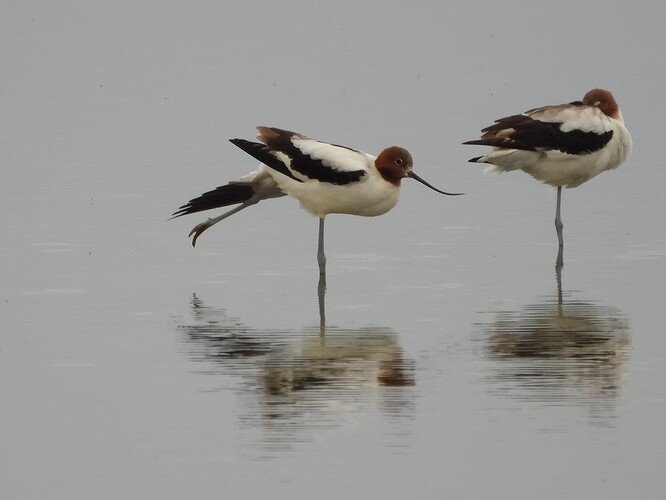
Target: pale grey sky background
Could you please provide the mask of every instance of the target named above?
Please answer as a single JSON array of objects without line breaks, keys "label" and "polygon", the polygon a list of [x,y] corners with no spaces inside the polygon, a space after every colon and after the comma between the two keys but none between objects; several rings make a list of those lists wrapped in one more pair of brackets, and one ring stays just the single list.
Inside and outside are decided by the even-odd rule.
[{"label": "pale grey sky background", "polygon": [[[657,2],[560,1],[450,2],[4,1],[0,9],[0,322],[0,449],[0,483],[7,498],[606,498],[656,498],[664,489],[664,372],[663,299],[666,289],[662,139],[664,130],[666,73],[664,62],[666,5]],[[227,142],[232,137],[253,138],[256,125],[276,126],[374,153],[394,143],[411,150],[417,173],[440,188],[467,195],[443,199],[415,183],[404,183],[401,204],[381,218],[331,217],[327,224],[329,326],[348,333],[337,339],[352,353],[370,327],[414,370],[415,386],[389,389],[368,382],[292,392],[276,403],[265,390],[275,365],[296,370],[306,353],[318,352],[310,328],[318,323],[315,284],[316,222],[289,199],[262,204],[215,227],[192,250],[186,235],[199,217],[165,221],[177,207],[198,194],[253,170],[256,162]],[[616,96],[635,144],[627,164],[564,194],[565,292],[602,317],[608,341],[588,358],[564,345],[551,360],[491,356],[497,311],[522,317],[546,309],[554,290],[554,196],[520,172],[490,179],[466,161],[481,149],[462,145],[498,117],[539,106],[576,100],[593,87],[609,88]],[[223,343],[193,341],[188,333],[201,324],[249,349],[262,348],[253,356],[233,358]],[[361,368],[333,365],[340,373],[366,373]],[[193,291],[209,309],[191,309]]]}]

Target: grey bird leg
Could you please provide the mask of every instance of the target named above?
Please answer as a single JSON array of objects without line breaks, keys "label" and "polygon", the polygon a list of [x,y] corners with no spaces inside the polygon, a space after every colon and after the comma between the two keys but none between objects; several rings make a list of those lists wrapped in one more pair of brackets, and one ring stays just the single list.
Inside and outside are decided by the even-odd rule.
[{"label": "grey bird leg", "polygon": [[563,238],[563,224],[561,218],[561,197],[562,187],[558,185],[557,192],[557,201],[556,208],[555,225],[558,237],[559,245],[560,249],[564,247]]},{"label": "grey bird leg", "polygon": [[[265,199],[278,198],[286,195],[277,187],[263,187],[259,185],[257,186],[253,186],[254,194],[248,199],[239,205],[232,209],[215,218],[210,218],[194,227],[189,234],[189,236],[194,236],[191,244],[195,247],[197,238],[206,230],[219,222],[248,207],[256,204]],[[187,213],[186,211],[174,217],[178,217]]]},{"label": "grey bird leg", "polygon": [[318,286],[318,298],[320,318],[320,331],[321,341],[323,342],[326,329],[325,310],[326,273],[326,257],[324,251],[324,223],[325,219],[322,217],[319,221],[319,226],[318,245],[317,258],[319,266],[320,274]]},{"label": "grey bird leg", "polygon": [[197,238],[206,230],[221,221],[242,210],[259,202],[261,200],[251,198],[250,199],[230,210],[215,218],[210,218],[194,227],[189,234],[189,236],[193,236],[192,245],[194,248]]},{"label": "grey bird leg", "polygon": [[320,275],[325,275],[326,271],[326,257],[324,251],[324,223],[325,219],[322,217],[319,221],[319,228],[318,247],[317,258],[319,266]]},{"label": "grey bird leg", "polygon": [[558,237],[559,246],[558,253],[556,261],[556,271],[559,278],[563,264],[563,224],[561,220],[561,195],[562,187],[559,185],[557,193],[557,200],[556,211],[555,224]]}]

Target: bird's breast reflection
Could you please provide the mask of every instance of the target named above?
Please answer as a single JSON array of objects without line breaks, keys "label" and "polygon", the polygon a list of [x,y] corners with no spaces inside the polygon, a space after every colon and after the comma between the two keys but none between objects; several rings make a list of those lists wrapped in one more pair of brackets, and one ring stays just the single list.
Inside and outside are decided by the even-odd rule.
[{"label": "bird's breast reflection", "polygon": [[339,389],[346,388],[350,389],[366,386],[407,386],[414,385],[413,364],[404,360],[394,332],[384,328],[365,328],[351,331],[336,329],[328,329],[325,336],[306,336],[301,341],[299,351],[286,356],[279,350],[272,352],[266,361],[263,372],[263,384],[268,394],[286,394],[291,392],[326,387]]}]

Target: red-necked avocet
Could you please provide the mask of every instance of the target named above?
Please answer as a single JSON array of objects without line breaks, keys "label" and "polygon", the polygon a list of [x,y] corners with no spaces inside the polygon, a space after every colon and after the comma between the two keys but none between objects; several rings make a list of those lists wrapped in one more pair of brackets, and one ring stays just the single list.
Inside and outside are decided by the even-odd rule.
[{"label": "red-necked avocet", "polygon": [[469,141],[463,144],[481,145],[494,147],[488,154],[470,159],[471,162],[492,164],[485,171],[491,173],[522,170],[538,180],[557,188],[557,201],[555,222],[560,250],[563,246],[562,222],[560,212],[562,187],[572,188],[580,185],[604,171],[616,168],[626,160],[632,150],[632,139],[624,124],[622,113],[611,92],[601,89],[593,89],[586,93],[582,101],[576,101],[566,104],[545,106],[496,120],[495,124],[483,129],[481,139]]},{"label": "red-necked avocet", "polygon": [[361,151],[308,138],[300,134],[276,128],[258,127],[260,143],[241,139],[231,139],[232,143],[262,163],[257,170],[237,180],[228,183],[191,200],[174,213],[174,217],[231,205],[240,204],[231,210],[195,226],[190,233],[193,246],[204,231],[224,219],[263,200],[285,196],[296,198],[304,209],[319,218],[318,262],[321,274],[325,273],[324,234],[324,222],[326,215],[336,213],[366,216],[379,216],[391,210],[398,202],[402,178],[409,177],[442,194],[453,195],[461,193],[448,193],[435,188],[414,173],[412,156],[406,149],[394,146],[385,149],[376,157]]}]

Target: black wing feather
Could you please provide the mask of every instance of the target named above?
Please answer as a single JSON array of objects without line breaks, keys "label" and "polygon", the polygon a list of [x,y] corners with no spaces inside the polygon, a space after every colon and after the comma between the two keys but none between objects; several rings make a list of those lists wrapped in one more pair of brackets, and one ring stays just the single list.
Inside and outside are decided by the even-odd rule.
[{"label": "black wing feather", "polygon": [[271,148],[264,144],[242,139],[230,139],[230,142],[249,154],[262,163],[275,170],[299,182],[303,182],[301,180],[296,178],[289,170],[286,165],[272,154]]},{"label": "black wing feather", "polygon": [[[270,130],[276,133],[266,139],[267,146],[272,150],[281,152],[288,156],[291,160],[290,168],[299,173],[309,178],[332,184],[342,185],[356,182],[367,173],[363,170],[347,171],[337,170],[332,168],[320,159],[315,159],[304,153],[292,142],[292,137],[306,138],[293,132],[271,127]],[[332,146],[339,147],[353,151],[357,150],[343,146],[333,145]]]},{"label": "black wing feather", "polygon": [[237,183],[231,183],[219,187],[191,200],[187,203],[179,208],[173,215],[174,218],[189,214],[240,203],[245,201],[252,197],[254,193],[252,186],[248,183],[239,182]]},{"label": "black wing feather", "polygon": [[[561,129],[562,122],[546,122],[534,119],[529,116],[522,114],[499,119],[492,125],[482,130],[483,134],[481,139],[466,142],[463,144],[482,145],[502,148],[532,151],[558,150],[564,153],[573,154],[582,154],[591,153],[604,147],[611,140],[613,133],[612,129],[601,134],[594,132],[586,132],[579,130],[573,130],[565,133]],[[509,134],[506,129],[514,129]]]}]

